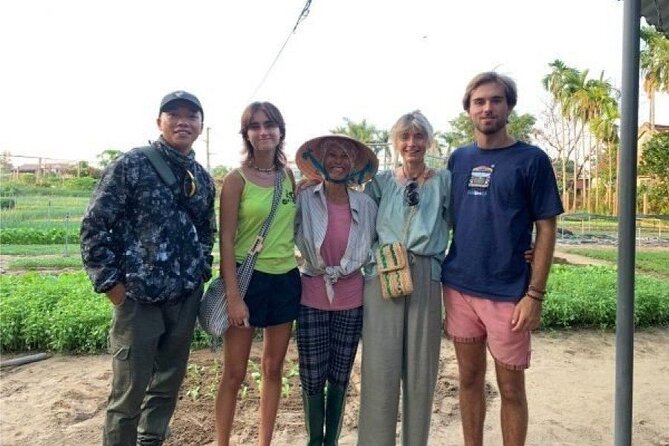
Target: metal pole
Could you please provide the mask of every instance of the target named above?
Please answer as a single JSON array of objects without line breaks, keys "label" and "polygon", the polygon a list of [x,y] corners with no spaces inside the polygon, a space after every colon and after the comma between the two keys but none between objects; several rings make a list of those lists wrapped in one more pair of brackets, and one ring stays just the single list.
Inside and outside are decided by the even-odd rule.
[{"label": "metal pole", "polygon": [[638,119],[639,73],[640,10],[640,0],[624,0],[623,23],[622,93],[621,104],[621,132],[619,158],[619,176],[618,207],[619,211],[618,248],[616,346],[615,431],[614,446],[631,446],[632,438],[634,316],[634,284],[636,187]]},{"label": "metal pole", "polygon": [[69,257],[68,240],[69,219],[69,214],[65,214],[64,225],[65,232],[64,247],[64,257]]}]

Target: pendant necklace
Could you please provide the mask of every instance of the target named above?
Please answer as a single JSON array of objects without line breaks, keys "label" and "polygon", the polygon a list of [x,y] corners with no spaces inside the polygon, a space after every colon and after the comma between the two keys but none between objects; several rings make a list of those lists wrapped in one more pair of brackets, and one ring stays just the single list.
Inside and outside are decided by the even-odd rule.
[{"label": "pendant necklace", "polygon": [[273,166],[269,168],[262,168],[255,165],[255,163],[251,163],[251,167],[257,171],[267,175],[275,171],[275,166]]},{"label": "pendant necklace", "polygon": [[405,181],[410,182],[408,181],[418,182],[418,179],[424,174],[426,169],[426,165],[423,165],[423,167],[421,171],[415,176],[410,178],[408,175],[405,165],[403,163],[402,168],[403,174],[405,178]]}]

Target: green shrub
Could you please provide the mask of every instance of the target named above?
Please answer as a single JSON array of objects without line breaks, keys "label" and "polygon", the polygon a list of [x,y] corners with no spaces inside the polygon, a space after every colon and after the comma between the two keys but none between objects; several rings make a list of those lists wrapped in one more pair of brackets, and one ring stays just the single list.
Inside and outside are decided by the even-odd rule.
[{"label": "green shrub", "polygon": [[50,228],[46,229],[22,227],[16,228],[6,228],[0,231],[0,244],[12,244],[25,245],[38,244],[42,245],[55,244],[62,244],[66,242],[71,243],[78,243],[79,239],[79,227],[61,228]]},{"label": "green shrub", "polygon": [[16,203],[15,199],[11,198],[0,198],[0,209],[11,209],[15,208]]},{"label": "green shrub", "polygon": [[[97,181],[96,179],[89,180],[87,176],[79,179],[75,178],[58,180],[49,182],[45,181],[38,183],[32,183],[24,181],[13,181],[0,185],[0,195],[7,196],[40,196],[77,197],[90,197],[93,188]],[[95,183],[91,188],[91,182]]]},{"label": "green shrub", "polygon": [[18,175],[18,184],[25,185],[35,185],[37,182],[37,177],[35,174],[31,173],[23,173]]},{"label": "green shrub", "polygon": [[18,190],[16,186],[11,184],[6,184],[10,182],[3,181],[1,185],[0,186],[0,195],[5,196],[13,196],[17,195],[17,190]]},{"label": "green shrub", "polygon": [[64,179],[63,186],[65,189],[92,192],[97,184],[97,179],[90,177],[74,177]]}]

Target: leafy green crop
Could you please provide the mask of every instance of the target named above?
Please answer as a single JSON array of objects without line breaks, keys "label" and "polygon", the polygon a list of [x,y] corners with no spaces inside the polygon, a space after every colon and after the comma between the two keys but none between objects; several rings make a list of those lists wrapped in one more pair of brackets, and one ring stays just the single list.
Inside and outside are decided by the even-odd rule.
[{"label": "leafy green crop", "polygon": [[[565,327],[596,327],[607,328],[614,327],[616,322],[617,274],[612,267],[553,265],[548,285],[548,293],[542,316],[542,327],[560,328]],[[669,325],[669,281],[641,275],[637,275],[635,281],[635,322],[637,326]]]},{"label": "leafy green crop", "polygon": [[105,296],[94,293],[89,280],[84,273],[49,275],[42,276],[34,272],[19,276],[0,276],[0,345],[3,351],[47,350],[91,353],[103,350],[107,344],[107,333],[110,327],[112,310],[111,305]]},{"label": "leafy green crop", "polygon": [[18,228],[8,228],[0,230],[0,244],[21,244],[25,245],[34,244],[62,244],[66,242],[71,243],[78,244],[79,238],[79,227],[72,227],[65,229],[61,227],[59,228],[40,229],[34,228],[20,227]]},{"label": "leafy green crop", "polygon": [[[112,316],[112,306],[104,295],[94,293],[89,280],[84,272],[55,275],[44,275],[29,273],[18,276],[0,275],[0,350],[7,351],[46,350],[51,351],[88,353],[104,351],[107,345],[107,338]],[[567,265],[555,265],[552,270],[548,286],[548,296],[543,308],[542,328],[614,327],[616,319],[616,271],[609,267],[582,267]],[[637,274],[635,286],[635,322],[637,326],[648,326],[669,325],[669,281]],[[193,347],[203,347],[209,345],[211,339],[198,328],[195,333]]]}]

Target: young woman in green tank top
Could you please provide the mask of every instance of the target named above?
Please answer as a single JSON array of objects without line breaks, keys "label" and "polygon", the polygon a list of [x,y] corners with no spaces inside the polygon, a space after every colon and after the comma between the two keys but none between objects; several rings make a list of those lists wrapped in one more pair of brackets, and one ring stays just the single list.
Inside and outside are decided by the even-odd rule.
[{"label": "young woman in green tank top", "polygon": [[[221,191],[220,222],[220,271],[226,285],[231,326],[225,334],[223,372],[216,400],[216,426],[218,446],[227,446],[230,440],[238,392],[244,379],[255,328],[263,328],[262,385],[260,404],[260,423],[258,445],[270,445],[281,392],[282,369],[293,323],[299,311],[301,289],[299,273],[294,252],[294,227],[296,207],[292,172],[286,168],[286,157],[283,151],[285,125],[282,115],[273,104],[266,102],[253,102],[242,113],[240,132],[243,138],[245,158],[240,168],[233,170],[225,177]],[[241,296],[236,276],[237,266],[242,263],[251,245],[256,238],[271,208],[276,176],[280,171],[284,172],[281,200],[255,265],[249,288],[245,296]]]}]

